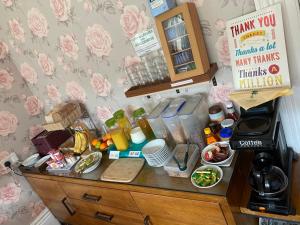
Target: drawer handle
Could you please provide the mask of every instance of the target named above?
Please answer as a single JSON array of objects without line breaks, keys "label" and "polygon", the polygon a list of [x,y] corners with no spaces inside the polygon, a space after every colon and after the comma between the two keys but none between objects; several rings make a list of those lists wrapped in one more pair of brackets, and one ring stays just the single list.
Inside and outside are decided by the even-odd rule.
[{"label": "drawer handle", "polygon": [[72,217],[76,212],[75,210],[70,209],[70,208],[67,203],[66,200],[67,202],[67,198],[65,197],[62,201],[62,203]]},{"label": "drawer handle", "polygon": [[100,201],[101,197],[102,196],[89,195],[91,194],[84,193],[82,197],[82,199],[90,201],[96,201],[96,202]]},{"label": "drawer handle", "polygon": [[144,225],[152,225],[151,221],[150,220],[150,216],[147,215],[144,219]]},{"label": "drawer handle", "polygon": [[113,217],[113,215],[109,215],[102,213],[98,211],[95,213],[95,218],[106,221],[111,222],[111,221]]}]

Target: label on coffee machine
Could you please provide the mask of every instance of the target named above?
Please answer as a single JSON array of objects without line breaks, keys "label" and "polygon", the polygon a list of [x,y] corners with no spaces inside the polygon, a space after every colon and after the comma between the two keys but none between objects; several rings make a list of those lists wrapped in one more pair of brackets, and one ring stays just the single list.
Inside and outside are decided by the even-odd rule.
[{"label": "label on coffee machine", "polygon": [[238,141],[239,144],[241,148],[247,148],[251,147],[255,148],[259,147],[263,147],[263,145],[262,141],[258,140],[245,140],[241,141]]}]

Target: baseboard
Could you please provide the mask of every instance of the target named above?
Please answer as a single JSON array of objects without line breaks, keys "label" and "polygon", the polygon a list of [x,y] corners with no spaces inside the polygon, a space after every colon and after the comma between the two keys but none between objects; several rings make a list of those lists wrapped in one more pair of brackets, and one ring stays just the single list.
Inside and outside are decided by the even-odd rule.
[{"label": "baseboard", "polygon": [[60,223],[58,221],[49,210],[50,209],[46,208],[40,213],[40,215],[36,217],[36,219],[29,225],[60,225]]}]

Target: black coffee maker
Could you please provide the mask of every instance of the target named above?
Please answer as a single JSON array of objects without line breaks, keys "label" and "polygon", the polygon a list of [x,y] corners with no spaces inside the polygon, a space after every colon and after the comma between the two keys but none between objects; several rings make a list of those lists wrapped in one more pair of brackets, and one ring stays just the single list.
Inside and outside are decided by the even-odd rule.
[{"label": "black coffee maker", "polygon": [[287,146],[278,108],[279,99],[276,99],[255,107],[248,110],[241,109],[241,116],[234,130],[233,135],[230,141],[231,148],[237,150],[247,150],[254,151],[255,155],[253,162],[253,166],[249,176],[249,183],[252,188],[251,196],[248,204],[248,208],[258,211],[262,211],[272,213],[285,214],[285,215],[294,213],[291,203],[290,188],[291,190],[291,174],[293,155],[293,150]]}]

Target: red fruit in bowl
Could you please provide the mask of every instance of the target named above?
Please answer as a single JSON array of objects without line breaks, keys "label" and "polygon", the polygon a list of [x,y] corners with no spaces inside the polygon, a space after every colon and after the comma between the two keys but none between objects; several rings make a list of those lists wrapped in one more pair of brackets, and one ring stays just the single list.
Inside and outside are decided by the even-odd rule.
[{"label": "red fruit in bowl", "polygon": [[204,156],[205,160],[207,161],[211,161],[212,160],[214,156],[212,151],[207,151]]}]

